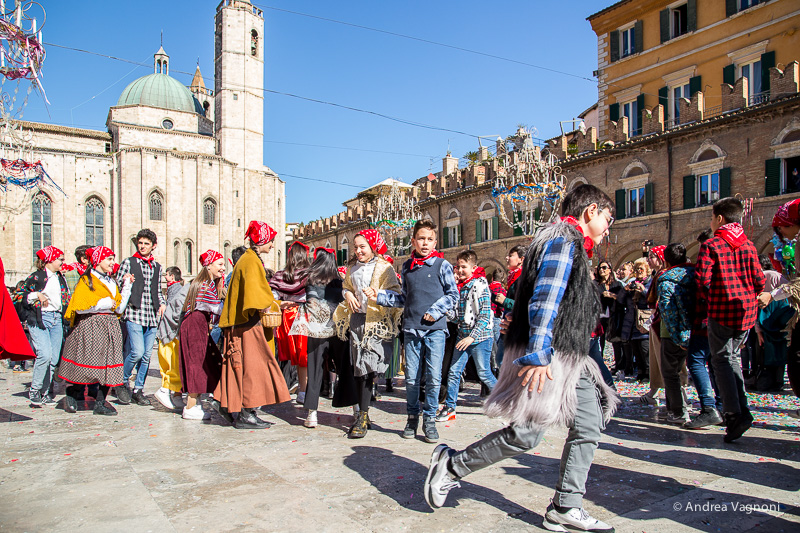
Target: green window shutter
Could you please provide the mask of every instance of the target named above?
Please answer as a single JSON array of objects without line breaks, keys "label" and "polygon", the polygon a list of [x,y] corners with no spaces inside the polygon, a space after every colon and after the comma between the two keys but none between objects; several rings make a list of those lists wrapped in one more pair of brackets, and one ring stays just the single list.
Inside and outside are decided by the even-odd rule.
[{"label": "green window shutter", "polygon": [[[522,212],[513,212],[513,221],[517,224],[522,222]],[[513,236],[520,236],[524,235],[523,227],[514,226]]]},{"label": "green window shutter", "polygon": [[337,250],[337,265],[339,266],[343,266],[342,254],[343,250]]},{"label": "green window shutter", "polygon": [[725,4],[726,12],[726,17],[730,17],[738,12],[738,0],[726,0]]},{"label": "green window shutter", "polygon": [[731,64],[724,67],[723,70],[723,82],[730,85],[734,85],[736,80],[735,65]]},{"label": "green window shutter", "polygon": [[343,249],[342,252],[342,265],[346,265],[348,260],[348,251],[347,249]]},{"label": "green window shutter", "polygon": [[534,220],[538,222],[541,222],[540,217],[541,219],[542,212],[542,208],[541,206],[534,208]]},{"label": "green window shutter", "polygon": [[696,207],[696,177],[693,175],[689,175],[683,177],[683,209],[690,209]]},{"label": "green window shutter", "polygon": [[654,203],[653,184],[648,182],[645,186],[645,215],[652,215],[654,212]]},{"label": "green window shutter", "polygon": [[664,115],[665,121],[669,116],[669,88],[665,86],[659,89],[658,93],[659,101],[658,99],[659,104],[663,106],[664,110]]},{"label": "green window shutter", "polygon": [[615,191],[616,209],[615,208],[616,219],[621,220],[625,218],[626,212],[626,199],[627,195],[625,189],[620,189]]},{"label": "green window shutter", "polygon": [[497,216],[493,217],[492,218],[492,238],[496,241],[499,237],[499,219]]},{"label": "green window shutter", "polygon": [[636,135],[640,135],[642,132],[642,114],[645,109],[645,94],[641,94],[636,98],[637,106],[637,111],[638,115],[635,123],[636,127],[634,133]]},{"label": "green window shutter", "polygon": [[665,9],[660,12],[660,42],[663,43],[670,39],[670,19],[669,17],[670,13],[670,9]]},{"label": "green window shutter", "polygon": [[619,119],[620,106],[619,103],[614,103],[609,106],[609,117],[610,121],[615,122],[617,122]]},{"label": "green window shutter", "polygon": [[635,43],[634,48],[634,52],[637,53],[644,51],[643,42],[643,20],[639,20],[635,22],[634,31],[635,34],[634,39]]},{"label": "green window shutter", "polygon": [[697,0],[688,0],[687,7],[687,28],[688,32],[693,32],[697,30]]},{"label": "green window shutter", "polygon": [[782,159],[769,159],[765,161],[765,196],[776,196],[780,194],[780,175]]},{"label": "green window shutter", "polygon": [[620,53],[619,46],[620,42],[619,31],[615,30],[610,32],[609,36],[610,42],[610,62],[614,62],[620,59]]},{"label": "green window shutter", "polygon": [[769,92],[771,88],[770,79],[770,69],[775,66],[775,51],[770,51],[761,55],[761,74],[762,92]]},{"label": "green window shutter", "polygon": [[731,167],[726,167],[719,170],[719,176],[720,198],[726,198],[731,196]]},{"label": "green window shutter", "polygon": [[475,236],[476,234],[475,241],[477,243],[479,243],[483,241],[482,234],[482,221],[477,219],[475,223],[476,225]]},{"label": "green window shutter", "polygon": [[698,92],[702,91],[702,81],[701,76],[697,76],[690,78],[689,82],[690,88],[690,98],[694,96]]},{"label": "green window shutter", "polygon": [[449,228],[445,227],[442,230],[442,242],[443,246],[441,246],[445,249],[449,247]]}]

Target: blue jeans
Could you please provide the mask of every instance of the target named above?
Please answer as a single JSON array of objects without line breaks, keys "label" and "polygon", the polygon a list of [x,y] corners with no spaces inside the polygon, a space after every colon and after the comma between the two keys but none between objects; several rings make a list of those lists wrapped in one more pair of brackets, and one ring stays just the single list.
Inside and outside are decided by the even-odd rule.
[{"label": "blue jeans", "polygon": [[420,336],[410,331],[404,331],[405,343],[405,365],[407,412],[407,416],[418,416],[420,412],[419,391],[420,384],[423,380],[423,371],[425,386],[425,400],[422,410],[424,419],[435,418],[441,382],[442,364],[444,353],[446,334],[445,330],[432,330]]},{"label": "blue jeans", "polygon": [[603,379],[608,386],[615,388],[614,382],[610,371],[604,361],[600,346],[601,346],[600,340],[600,336],[596,336],[591,339],[590,344],[589,355],[597,364],[601,372]]},{"label": "blue jeans", "polygon": [[156,336],[156,327],[148,327],[137,324],[130,321],[126,321],[125,325],[128,335],[125,347],[124,368],[123,383],[127,385],[134,368],[137,368],[137,373],[134,390],[142,390],[149,367],[151,357]]},{"label": "blue jeans", "polygon": [[455,410],[462,373],[469,357],[473,357],[479,378],[491,392],[497,381],[490,368],[490,359],[493,339],[488,339],[476,344],[473,344],[464,351],[456,350],[451,364],[448,378],[447,395],[445,406]]},{"label": "blue jeans", "polygon": [[31,391],[37,391],[43,394],[47,393],[54,377],[56,367],[59,362],[63,338],[63,324],[61,312],[43,311],[42,315],[44,330],[37,326],[29,327],[29,333],[36,355],[32,376]]},{"label": "blue jeans", "polygon": [[714,407],[721,411],[722,405],[721,399],[717,393],[715,383],[713,383],[707,366],[711,356],[710,349],[707,337],[698,335],[692,335],[689,342],[687,362],[687,367],[697,392],[702,407]]}]

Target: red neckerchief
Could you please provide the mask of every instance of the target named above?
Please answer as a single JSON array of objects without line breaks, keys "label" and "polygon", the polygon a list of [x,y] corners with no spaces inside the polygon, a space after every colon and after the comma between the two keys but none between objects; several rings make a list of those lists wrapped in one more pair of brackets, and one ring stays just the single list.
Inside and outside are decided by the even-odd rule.
[{"label": "red neckerchief", "polygon": [[584,237],[584,242],[583,247],[587,254],[588,258],[593,258],[593,251],[595,244],[593,240],[585,235],[577,219],[570,216],[566,217],[561,217],[561,221],[569,224],[577,229]]},{"label": "red neckerchief", "polygon": [[62,267],[62,271],[66,272],[74,270],[78,272],[82,276],[87,270],[87,266],[82,263],[78,262],[73,262]]},{"label": "red neckerchief", "polygon": [[729,223],[722,226],[715,232],[715,236],[719,236],[729,244],[734,249],[738,248],[748,240],[740,223]]},{"label": "red neckerchief", "polygon": [[177,283],[181,283],[178,281],[173,281],[171,282],[167,282],[167,288],[168,288]]},{"label": "red neckerchief", "polygon": [[506,287],[506,290],[509,291],[514,282],[518,279],[521,273],[521,266],[516,269],[511,271],[509,271],[508,280]]},{"label": "red neckerchief", "polygon": [[418,266],[422,266],[426,261],[432,257],[443,258],[443,253],[434,250],[424,258],[420,258],[417,254],[416,250],[413,250],[411,256],[411,261],[410,270],[414,270]]},{"label": "red neckerchief", "polygon": [[470,277],[462,282],[457,282],[457,286],[459,293],[462,289],[462,288],[475,279],[486,276],[484,269],[480,267],[475,268],[475,269]]},{"label": "red neckerchief", "polygon": [[153,262],[155,258],[152,254],[147,258],[144,258],[138,251],[132,256],[139,259],[145,262],[151,267]]}]

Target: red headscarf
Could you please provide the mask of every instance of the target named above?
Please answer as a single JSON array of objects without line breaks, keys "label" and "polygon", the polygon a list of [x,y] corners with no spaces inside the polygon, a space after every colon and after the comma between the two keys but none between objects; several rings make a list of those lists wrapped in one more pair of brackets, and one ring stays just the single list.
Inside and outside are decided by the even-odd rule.
[{"label": "red headscarf", "polygon": [[313,254],[313,259],[316,260],[318,251],[322,250],[327,252],[333,255],[335,255],[335,250],[331,248],[320,247],[316,247]]},{"label": "red headscarf", "polygon": [[214,250],[210,249],[205,252],[206,253],[201,254],[199,258],[201,263],[203,267],[207,267],[216,261],[223,258],[222,254]]},{"label": "red headscarf", "polygon": [[258,221],[251,221],[245,234],[245,237],[249,238],[253,243],[254,245],[258,246],[266,244],[272,241],[278,233],[266,223]]},{"label": "red headscarf", "polygon": [[110,249],[106,247],[102,246],[96,246],[87,250],[87,256],[89,259],[92,267],[97,267],[101,261],[110,256],[114,256],[114,252]]},{"label": "red headscarf", "polygon": [[360,231],[357,235],[364,237],[375,254],[382,255],[388,251],[388,247],[385,241],[379,232],[374,229],[367,229]]},{"label": "red headscarf", "polygon": [[338,267],[337,270],[341,275],[346,275],[347,271],[347,267],[341,266],[342,267]]},{"label": "red headscarf", "polygon": [[584,248],[587,254],[588,258],[593,258],[593,251],[595,244],[593,240],[589,237],[584,234],[583,230],[578,221],[578,220],[573,217],[570,216],[566,217],[561,217],[561,221],[569,224],[577,229],[584,237]]},{"label": "red headscarf", "polygon": [[309,254],[310,250],[309,246],[299,241],[295,240],[289,247],[289,249],[295,245],[298,245],[306,249],[307,254],[308,252]]},{"label": "red headscarf", "polygon": [[64,255],[63,251],[53,246],[48,246],[36,252],[37,257],[46,263],[50,263],[54,261],[59,257]]},{"label": "red headscarf", "polygon": [[664,254],[666,247],[665,245],[659,245],[661,246],[656,246],[651,248],[650,251],[652,253],[657,257],[658,257],[663,264],[665,261]]},{"label": "red headscarf", "polygon": [[389,254],[383,256],[386,261],[393,265],[394,264],[394,260]]},{"label": "red headscarf", "polygon": [[774,216],[772,223],[772,227],[788,227],[796,225],[800,225],[800,199],[795,199],[780,206]]}]

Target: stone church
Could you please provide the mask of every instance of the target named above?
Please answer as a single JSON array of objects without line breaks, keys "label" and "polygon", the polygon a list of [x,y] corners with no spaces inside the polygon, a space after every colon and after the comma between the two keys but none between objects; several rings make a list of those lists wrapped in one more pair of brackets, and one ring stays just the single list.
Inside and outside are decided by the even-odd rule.
[{"label": "stone church", "polygon": [[[0,216],[2,224],[0,252],[6,271],[6,284],[11,285],[32,272],[35,251],[51,243],[65,251],[67,263],[74,261],[73,249],[82,244],[110,246],[119,261],[135,252],[134,235],[142,228],[150,228],[158,235],[157,260],[164,266],[178,266],[188,278],[198,274],[198,256],[209,248],[217,249],[228,258],[232,249],[243,244],[247,223],[254,218],[268,222],[283,238],[285,223],[285,183],[263,162],[264,70],[264,22],[262,12],[247,0],[222,0],[215,15],[215,58],[214,89],[206,88],[198,66],[189,88],[170,76],[170,58],[162,47],[154,56],[154,72],[129,83],[108,113],[107,132],[28,122],[18,124],[32,136],[33,149],[26,160],[41,161],[50,176],[66,195],[47,187],[27,193],[9,184],[7,194],[0,191]],[[266,267],[277,269],[284,261],[280,244],[264,258]]]}]

